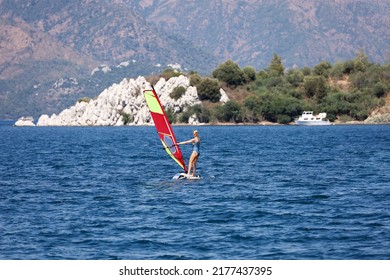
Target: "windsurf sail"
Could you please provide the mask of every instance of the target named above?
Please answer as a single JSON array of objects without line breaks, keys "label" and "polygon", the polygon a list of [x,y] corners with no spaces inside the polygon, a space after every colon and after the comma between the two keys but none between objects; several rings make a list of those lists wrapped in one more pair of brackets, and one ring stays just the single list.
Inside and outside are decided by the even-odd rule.
[{"label": "windsurf sail", "polygon": [[183,157],[182,153],[177,143],[174,133],[170,124],[167,116],[155,91],[152,85],[152,90],[144,90],[144,95],[148,106],[158,134],[163,146],[165,150],[172,159],[182,168],[187,172],[187,169]]}]

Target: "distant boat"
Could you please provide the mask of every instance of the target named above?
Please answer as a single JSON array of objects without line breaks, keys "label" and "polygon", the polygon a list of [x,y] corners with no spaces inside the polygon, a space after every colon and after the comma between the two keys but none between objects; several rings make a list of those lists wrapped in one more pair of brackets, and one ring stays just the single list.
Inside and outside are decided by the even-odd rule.
[{"label": "distant boat", "polygon": [[297,119],[295,119],[295,124],[298,125],[310,126],[323,125],[329,125],[331,124],[329,120],[326,118],[327,114],[325,113],[321,113],[317,115],[313,115],[313,111],[304,111],[302,115]]},{"label": "distant boat", "polygon": [[35,126],[34,122],[34,118],[30,116],[26,117],[22,117],[17,120],[14,125],[15,126]]}]

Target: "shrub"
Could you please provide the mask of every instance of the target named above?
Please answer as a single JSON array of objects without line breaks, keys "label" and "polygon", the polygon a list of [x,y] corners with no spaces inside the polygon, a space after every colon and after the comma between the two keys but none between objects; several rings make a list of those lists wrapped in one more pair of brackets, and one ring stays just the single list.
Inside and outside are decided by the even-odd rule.
[{"label": "shrub", "polygon": [[336,62],[330,70],[329,68],[329,75],[333,77],[342,78],[344,73],[343,74],[344,68],[344,64],[340,62]]},{"label": "shrub", "polygon": [[85,103],[89,103],[91,99],[92,98],[87,97],[83,97],[77,100],[79,101],[76,102],[80,103],[85,102]]},{"label": "shrub", "polygon": [[170,108],[166,110],[166,114],[168,118],[168,119],[171,124],[176,122],[176,116],[174,112],[171,108]]},{"label": "shrub", "polygon": [[284,114],[281,114],[277,115],[277,122],[281,124],[287,124],[291,122],[292,120],[291,116],[289,116]]},{"label": "shrub", "polygon": [[194,86],[197,87],[200,83],[202,81],[202,77],[199,74],[195,73],[193,74],[191,74],[190,79],[190,86]]},{"label": "shrub", "polygon": [[347,115],[340,115],[338,118],[339,121],[343,123],[345,123],[349,121],[353,121],[353,118],[351,116]]},{"label": "shrub", "polygon": [[238,102],[231,100],[230,100],[223,105],[216,108],[216,116],[219,121],[226,122],[232,122],[236,123],[238,122],[242,122],[242,111],[241,106]]},{"label": "shrub", "polygon": [[386,86],[383,83],[379,82],[375,84],[372,90],[374,95],[379,98],[384,96],[387,90]]},{"label": "shrub", "polygon": [[284,72],[285,67],[283,66],[281,57],[276,54],[275,53],[269,65],[268,70],[269,75],[274,77],[281,76],[285,73]]},{"label": "shrub", "polygon": [[251,120],[254,122],[261,120],[262,116],[262,109],[260,97],[257,95],[251,95],[244,100],[244,109],[245,107],[248,111],[246,113],[246,118]]},{"label": "shrub", "polygon": [[173,77],[177,77],[181,75],[181,73],[176,70],[172,68],[168,68],[163,71],[162,76],[165,80],[168,80]]},{"label": "shrub", "polygon": [[272,88],[274,87],[281,86],[284,82],[283,78],[278,76],[271,76],[273,77],[268,78],[265,84],[266,84],[267,88]]},{"label": "shrub", "polygon": [[176,87],[170,94],[170,97],[175,100],[178,100],[179,99],[185,94],[186,90],[183,86],[178,86],[180,87]]},{"label": "shrub", "polygon": [[219,68],[214,70],[213,73],[213,77],[218,79],[219,80],[224,82],[229,86],[235,87],[243,84],[244,82],[244,73],[236,63],[231,60],[229,60],[219,66]]},{"label": "shrub", "polygon": [[303,69],[302,67],[302,72],[304,76],[308,76],[312,74],[312,71],[310,67],[304,67]]},{"label": "shrub", "polygon": [[349,74],[353,72],[354,70],[354,62],[352,60],[348,60],[343,63],[344,64],[343,71],[344,74]]},{"label": "shrub", "polygon": [[302,113],[302,102],[298,99],[294,97],[287,95],[278,93],[276,94],[270,93],[266,93],[258,96],[250,96],[244,101],[244,105],[248,110],[251,114],[251,116],[255,121],[264,119],[273,122],[288,123],[296,116]]},{"label": "shrub", "polygon": [[246,83],[256,80],[256,72],[255,68],[254,68],[250,66],[247,66],[243,68],[243,76]]},{"label": "shrub", "polygon": [[305,95],[310,98],[312,97],[316,97],[318,101],[319,100],[320,100],[326,96],[327,92],[327,84],[326,79],[322,76],[306,76],[304,79],[304,87]]},{"label": "shrub", "polygon": [[126,125],[133,122],[134,121],[134,117],[130,114],[129,114],[122,112],[121,114],[123,123],[125,124],[123,125]]},{"label": "shrub", "polygon": [[207,108],[199,105],[195,105],[193,106],[188,108],[188,110],[184,112],[180,115],[179,121],[183,123],[188,123],[190,117],[195,114],[200,122],[203,123],[209,123],[211,118],[211,111]]},{"label": "shrub", "polygon": [[218,81],[214,79],[206,78],[200,82],[200,83],[197,88],[198,94],[200,100],[209,100],[214,103],[219,101],[221,97],[220,89]]},{"label": "shrub", "polygon": [[363,89],[363,88],[368,86],[369,84],[367,77],[367,74],[362,72],[356,72],[358,73],[351,74],[350,77],[350,81],[353,87],[357,89]]},{"label": "shrub", "polygon": [[304,75],[303,74],[300,70],[294,69],[290,70],[289,70],[286,75],[286,79],[292,86],[297,87],[302,83],[304,79]]},{"label": "shrub", "polygon": [[329,69],[331,69],[331,66],[329,62],[325,61],[323,61],[314,67],[314,72],[316,75],[320,75],[326,77],[330,76],[329,75]]}]

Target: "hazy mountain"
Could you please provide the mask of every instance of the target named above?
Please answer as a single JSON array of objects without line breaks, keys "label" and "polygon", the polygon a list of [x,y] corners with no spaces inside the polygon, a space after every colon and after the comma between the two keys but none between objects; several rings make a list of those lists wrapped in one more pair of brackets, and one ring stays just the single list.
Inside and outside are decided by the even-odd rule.
[{"label": "hazy mountain", "polygon": [[[58,111],[71,104],[81,96],[95,96],[112,83],[120,81],[125,77],[149,74],[153,72],[161,72],[168,64],[177,63],[189,69],[198,69],[204,72],[209,71],[210,65],[217,66],[217,60],[179,35],[166,33],[157,26],[147,22],[128,1],[95,1],[83,0],[79,1],[37,0],[0,0],[0,118],[31,114],[36,116],[44,112],[52,113]],[[102,64],[110,66],[110,71],[96,73],[93,69]],[[62,81],[70,78],[74,79],[72,83],[63,83]],[[114,67],[121,63],[122,67]],[[91,76],[92,71],[95,75]]]},{"label": "hazy mountain", "polygon": [[386,0],[335,0],[321,1],[287,0],[242,0],[238,1],[216,0],[198,0],[194,1],[174,0],[117,0],[113,1],[75,0],[64,1],[54,0],[0,0],[0,118],[31,114],[36,116],[42,113],[58,112],[82,96],[95,97],[106,87],[127,77],[133,77],[162,71],[169,63],[177,63],[186,69],[208,74],[219,64],[231,58],[242,66],[250,65],[260,69],[266,67],[275,52],[281,56],[285,65],[312,66],[323,60],[334,61],[352,58],[356,52],[363,50],[372,61],[384,62],[390,50],[390,2]]},{"label": "hazy mountain", "polygon": [[390,51],[390,0],[330,0],[322,1],[300,0],[251,0],[229,1],[225,0],[213,1],[204,0],[190,1],[164,0],[140,0],[133,3],[139,2],[139,10],[149,22],[157,22],[165,30],[176,33],[188,38],[199,47],[209,50],[221,61],[231,58],[242,66],[249,65],[259,68],[267,66],[275,52],[283,58],[286,65],[313,66],[326,59],[331,62],[348,59],[354,57],[356,52],[362,50],[374,61],[383,62]]}]

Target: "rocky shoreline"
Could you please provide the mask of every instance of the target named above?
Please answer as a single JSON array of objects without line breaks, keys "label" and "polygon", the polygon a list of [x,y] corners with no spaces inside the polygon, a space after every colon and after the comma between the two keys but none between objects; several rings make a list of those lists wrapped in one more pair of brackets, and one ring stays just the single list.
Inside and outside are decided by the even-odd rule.
[{"label": "rocky shoreline", "polygon": [[384,124],[390,124],[390,94],[388,94],[385,99],[385,105],[373,111],[370,115],[364,122],[368,124],[379,124],[377,123]]},{"label": "rocky shoreline", "polygon": [[[153,124],[145,99],[143,95],[143,90],[152,88],[150,84],[144,77],[140,76],[136,80],[132,79],[124,79],[121,83],[112,85],[111,87],[105,90],[95,99],[83,101],[79,101],[73,106],[64,110],[59,115],[53,114],[52,116],[42,115],[37,122],[37,126],[112,126],[135,125],[142,125]],[[201,103],[198,96],[196,87],[191,86],[188,77],[182,76],[170,78],[167,82],[163,77],[154,86],[162,104],[166,110],[171,110],[174,112],[184,112],[190,107]],[[185,92],[177,101],[169,96],[174,89],[180,86],[184,88]],[[221,97],[220,102],[227,102],[229,99],[224,91],[221,89]],[[194,115],[189,118],[189,124],[199,124],[198,118]]]},{"label": "rocky shoreline", "polygon": [[[73,106],[64,110],[58,115],[54,114],[50,116],[46,115],[42,115],[38,120],[36,126],[97,126],[154,125],[152,120],[143,95],[143,90],[151,88],[151,84],[143,77],[141,76],[136,79],[124,79],[118,84],[114,84],[110,87],[104,90],[100,95],[93,99],[81,99]],[[190,107],[201,103],[197,93],[196,87],[190,86],[189,77],[182,76],[170,78],[167,82],[163,77],[154,86],[162,104],[166,110],[170,110],[174,112],[184,112]],[[330,125],[355,125],[378,124],[390,124],[390,94],[386,97],[384,106],[373,111],[369,117],[363,121],[334,122]],[[272,126],[281,124],[263,121],[258,123],[200,123],[196,115],[189,117],[189,123],[175,125],[234,125],[241,126],[249,125]],[[178,87],[184,87],[185,93],[177,100],[170,97],[171,93]],[[35,126],[31,121],[19,120],[13,125],[18,126]],[[226,103],[229,99],[224,90],[220,89],[221,96],[220,103]],[[293,122],[287,125],[295,125]]]}]

